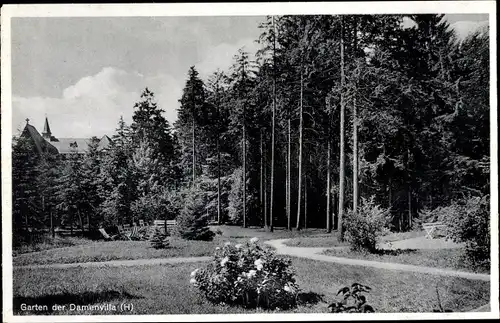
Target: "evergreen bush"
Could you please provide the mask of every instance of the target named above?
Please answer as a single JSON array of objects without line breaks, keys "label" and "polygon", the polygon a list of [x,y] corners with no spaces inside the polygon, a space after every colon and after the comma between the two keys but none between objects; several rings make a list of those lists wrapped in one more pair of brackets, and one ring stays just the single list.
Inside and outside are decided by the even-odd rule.
[{"label": "evergreen bush", "polygon": [[163,249],[168,247],[169,246],[168,233],[162,232],[161,228],[155,227],[154,232],[150,240],[151,244],[152,247],[156,249]]},{"label": "evergreen bush", "polygon": [[346,241],[349,242],[351,249],[358,251],[362,250],[370,252],[375,252],[377,243],[380,237],[388,232],[387,228],[389,221],[388,210],[381,207],[374,202],[374,196],[369,200],[363,199],[356,213],[351,210],[348,212],[344,222],[345,236]]},{"label": "evergreen bush", "polygon": [[202,192],[201,192],[196,188],[191,188],[186,192],[184,200],[184,205],[177,220],[177,230],[182,238],[188,240],[199,240],[208,241],[212,240],[215,234],[208,226],[208,216],[205,209],[205,205]]}]

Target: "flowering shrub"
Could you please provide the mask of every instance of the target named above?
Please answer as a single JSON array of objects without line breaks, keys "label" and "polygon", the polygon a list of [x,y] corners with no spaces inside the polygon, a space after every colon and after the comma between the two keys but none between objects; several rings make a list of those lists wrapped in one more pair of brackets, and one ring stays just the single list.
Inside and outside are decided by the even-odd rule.
[{"label": "flowering shrub", "polygon": [[373,197],[370,200],[362,199],[362,203],[358,208],[357,212],[349,211],[345,220],[345,237],[352,250],[365,250],[371,252],[376,252],[376,245],[380,237],[388,232],[387,226],[388,222],[388,210],[381,207],[375,203]]},{"label": "flowering shrub", "polygon": [[190,282],[202,292],[209,301],[218,304],[240,305],[250,308],[260,307],[267,309],[285,309],[297,306],[298,286],[295,281],[295,274],[292,269],[290,259],[279,257],[270,248],[263,248],[257,243],[258,239],[253,237],[249,243],[233,245],[227,241],[223,247],[217,247],[212,262],[205,268],[192,271]]}]

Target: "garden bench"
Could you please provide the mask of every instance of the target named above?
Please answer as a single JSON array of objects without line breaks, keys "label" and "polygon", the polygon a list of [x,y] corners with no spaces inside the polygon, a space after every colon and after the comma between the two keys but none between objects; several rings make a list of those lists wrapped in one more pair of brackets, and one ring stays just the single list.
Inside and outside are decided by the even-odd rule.
[{"label": "garden bench", "polygon": [[[165,224],[165,220],[154,220],[153,226],[164,226]],[[176,225],[176,220],[167,220],[167,227],[172,227]]]},{"label": "garden bench", "polygon": [[432,239],[435,237],[432,235],[440,229],[444,229],[446,226],[444,223],[440,222],[434,222],[432,223],[423,223],[422,225],[424,229],[426,232],[426,238],[428,238]]},{"label": "garden bench", "polygon": [[[171,231],[177,224],[176,220],[167,220],[166,223],[167,231]],[[162,228],[165,226],[165,220],[154,220],[153,225],[153,227],[157,227]]]},{"label": "garden bench", "polygon": [[116,237],[120,235],[115,235],[111,236],[106,232],[104,228],[100,228],[99,231],[105,239],[106,240],[115,240]]}]

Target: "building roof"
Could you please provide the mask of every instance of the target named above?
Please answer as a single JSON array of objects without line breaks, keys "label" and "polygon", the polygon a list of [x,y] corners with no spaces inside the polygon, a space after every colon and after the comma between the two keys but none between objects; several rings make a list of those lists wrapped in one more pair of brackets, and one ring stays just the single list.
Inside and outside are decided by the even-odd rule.
[{"label": "building roof", "polygon": [[[45,120],[43,135],[48,134],[45,138],[37,131],[35,127],[27,123],[23,131],[21,136],[32,138],[36,150],[39,154],[46,151],[57,154],[58,153],[63,154],[74,153],[74,152],[83,154],[87,151],[92,138],[56,138],[51,135],[47,117]],[[112,139],[105,135],[99,140],[98,151],[106,148],[113,143]]]},{"label": "building roof", "polygon": [[42,133],[43,134],[47,134],[49,137],[51,134],[50,127],[48,122],[48,118],[46,116],[45,120],[44,129]]},{"label": "building roof", "polygon": [[100,140],[98,147],[98,150],[101,150],[109,147],[113,142],[111,138],[106,135],[104,135]]},{"label": "building roof", "polygon": [[51,144],[54,145],[61,154],[70,153],[74,152],[83,153],[87,151],[89,145],[90,139],[88,138],[58,138],[58,141],[52,141]]},{"label": "building roof", "polygon": [[56,153],[57,155],[58,149],[55,147],[50,143],[44,139],[36,129],[35,127],[27,123],[21,135],[23,137],[28,137],[32,139],[35,147],[38,153],[40,154],[44,152],[55,153]]}]

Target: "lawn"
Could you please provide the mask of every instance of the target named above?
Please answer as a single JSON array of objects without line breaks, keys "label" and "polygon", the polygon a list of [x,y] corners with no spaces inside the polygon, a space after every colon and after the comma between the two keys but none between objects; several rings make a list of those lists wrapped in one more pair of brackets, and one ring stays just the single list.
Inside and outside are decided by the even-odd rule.
[{"label": "lawn", "polygon": [[223,235],[216,235],[213,241],[188,241],[174,236],[170,238],[170,247],[166,249],[153,249],[148,241],[93,241],[75,238],[56,238],[54,243],[45,243],[34,250],[47,249],[39,251],[19,254],[13,257],[13,265],[20,265],[51,264],[60,263],[95,262],[105,261],[179,257],[191,257],[212,255],[216,246],[220,246],[226,241],[237,243],[245,242],[253,237],[257,237],[262,241],[283,238],[291,238],[299,236],[312,236],[320,234],[325,231],[315,229],[291,232],[280,228],[271,233],[262,228],[242,228],[238,226],[215,226],[212,230],[220,229]]},{"label": "lawn", "polygon": [[221,229],[223,237],[233,240],[244,239],[249,239],[253,237],[258,237],[261,241],[276,239],[291,239],[301,237],[311,237],[322,236],[326,235],[324,229],[304,229],[299,231],[295,230],[291,231],[285,229],[281,227],[279,228],[274,228],[273,232],[266,231],[264,228],[258,227],[244,228],[237,226],[213,226],[212,229],[213,230]]},{"label": "lawn", "polygon": [[303,247],[312,248],[316,247],[320,248],[324,247],[326,248],[342,246],[346,246],[349,245],[345,242],[340,242],[337,237],[337,234],[326,234],[318,236],[310,237],[305,237],[293,238],[283,243],[287,246],[294,247]]},{"label": "lawn", "polygon": [[33,244],[25,244],[17,246],[13,250],[13,257],[21,254],[42,251],[52,249],[74,246],[90,244],[95,243],[95,241],[77,236],[73,237],[68,236],[64,237],[57,235],[53,238],[48,234],[46,234],[39,243]]},{"label": "lawn", "polygon": [[[349,244],[345,242],[339,242],[338,237],[338,232],[326,233],[324,229],[316,229],[309,234],[293,237],[289,240],[285,242],[285,245],[295,247],[309,247],[328,248],[342,246],[346,246]],[[388,242],[402,240],[423,236],[426,234],[422,231],[409,231],[411,232],[391,233],[385,236],[381,237],[380,242]]]},{"label": "lawn", "polygon": [[402,250],[382,250],[377,253],[358,252],[347,249],[330,249],[325,251],[324,254],[341,257],[368,260],[424,266],[467,271],[474,272],[489,273],[489,268],[471,268],[464,259],[464,249],[460,248],[452,249],[422,249],[418,250],[414,249]]},{"label": "lawn", "polygon": [[[211,305],[189,285],[189,272],[201,265],[201,264],[160,265],[135,267],[79,268],[61,269],[39,269],[16,268],[13,273],[14,313],[19,314],[101,315],[112,314],[178,314],[253,313],[262,311]],[[291,312],[310,313],[327,313],[327,303],[334,300],[337,291],[340,287],[357,282],[369,285],[373,290],[368,299],[378,312],[430,312],[437,306],[435,286],[438,286],[443,307],[456,311],[471,310],[489,302],[490,294],[488,282],[472,281],[460,278],[445,278],[438,276],[341,265],[303,259],[293,258],[293,265],[296,270],[298,282],[308,299],[308,303],[303,304]],[[21,304],[28,304],[48,305],[48,312],[20,311]],[[71,310],[70,304],[81,305],[98,305],[109,304],[108,308]],[[131,312],[122,312],[119,305],[125,302],[134,306]],[[53,304],[66,305],[66,309],[52,311]]]},{"label": "lawn", "polygon": [[101,241],[90,244],[85,244],[68,247],[52,249],[31,253],[22,254],[13,258],[13,265],[23,265],[46,264],[88,262],[95,262],[115,260],[149,259],[154,258],[185,257],[191,257],[211,255],[217,244],[221,244],[220,237],[211,242],[201,241],[189,241],[174,237],[170,238],[170,247],[165,249],[153,249],[149,241]]}]

